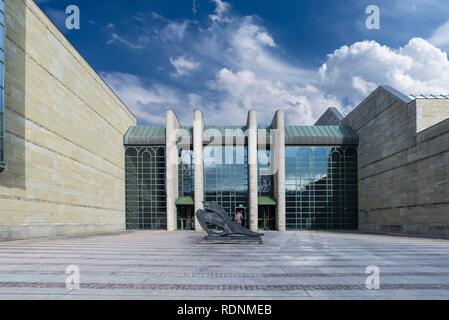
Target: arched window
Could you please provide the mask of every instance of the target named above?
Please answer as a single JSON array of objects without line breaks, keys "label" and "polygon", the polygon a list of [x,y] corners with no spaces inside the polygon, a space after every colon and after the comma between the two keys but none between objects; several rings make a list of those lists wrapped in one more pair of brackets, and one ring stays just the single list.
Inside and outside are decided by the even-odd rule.
[{"label": "arched window", "polygon": [[286,227],[291,230],[306,229],[322,229],[327,230],[344,229],[348,230],[357,228],[358,221],[357,206],[357,151],[355,146],[286,146]]},{"label": "arched window", "polygon": [[167,228],[166,210],[165,171],[165,147],[161,146],[132,146],[125,149],[126,167],[126,223],[128,229],[144,229],[163,230]]}]

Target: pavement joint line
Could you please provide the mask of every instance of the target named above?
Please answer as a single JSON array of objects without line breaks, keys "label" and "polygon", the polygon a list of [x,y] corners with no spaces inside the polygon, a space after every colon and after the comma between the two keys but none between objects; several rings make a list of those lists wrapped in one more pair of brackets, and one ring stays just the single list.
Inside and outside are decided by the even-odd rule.
[{"label": "pavement joint line", "polygon": [[[155,277],[177,277],[206,278],[210,277],[225,278],[236,278],[240,277],[251,278],[283,278],[306,277],[367,277],[364,272],[329,273],[263,273],[259,274],[255,273],[176,273],[154,272],[122,272],[118,271],[110,272],[88,271],[83,271],[83,274],[92,275],[97,275],[121,277],[146,277],[145,280]],[[449,276],[449,272],[382,272],[382,276],[397,276],[401,277],[408,276],[424,277],[445,276]],[[62,272],[39,271],[27,270],[22,270],[20,271],[0,271],[0,275],[66,275]]]},{"label": "pavement joint line", "polygon": [[[327,291],[333,291],[368,290],[365,285],[359,284],[301,284],[279,285],[238,285],[220,284],[214,285],[192,284],[146,284],[142,283],[138,284],[130,283],[81,283],[81,290],[87,289],[92,290],[115,290],[119,289],[136,290],[180,290],[184,291],[195,290],[230,291],[259,291],[263,290],[270,291],[272,290],[277,291],[314,291],[318,290]],[[382,284],[379,290],[449,290],[449,284],[420,283],[412,284]],[[65,288],[65,283],[23,282],[0,282],[0,288],[28,288],[51,289],[61,289]]]},{"label": "pavement joint line", "polygon": [[[90,263],[82,262],[77,264],[81,266],[124,267],[151,267],[166,268],[170,267],[177,268],[185,268],[187,267],[196,269],[200,269],[204,267],[204,265],[188,265],[152,264],[136,264],[132,263],[128,264],[118,264],[96,263]],[[66,266],[70,263],[53,263],[49,262],[45,263],[39,262],[29,262],[16,264],[18,263],[7,264],[3,263],[0,265],[7,266],[31,266],[35,265],[60,266]],[[367,261],[366,263],[360,264],[350,264],[330,265],[326,265],[325,267],[339,268],[357,267],[361,267],[371,265],[371,261]],[[319,264],[294,264],[292,265],[272,265],[278,268],[282,267],[285,268],[310,267],[324,267],[325,266]],[[430,267],[449,268],[449,264],[420,263],[418,264],[414,264],[414,266],[421,267]],[[375,264],[381,268],[385,267],[392,268],[402,268],[408,265],[400,264]],[[207,265],[207,267],[212,268],[216,268],[223,267],[223,264],[214,264],[212,265]],[[240,268],[259,268],[259,266],[248,265],[244,265]]]}]

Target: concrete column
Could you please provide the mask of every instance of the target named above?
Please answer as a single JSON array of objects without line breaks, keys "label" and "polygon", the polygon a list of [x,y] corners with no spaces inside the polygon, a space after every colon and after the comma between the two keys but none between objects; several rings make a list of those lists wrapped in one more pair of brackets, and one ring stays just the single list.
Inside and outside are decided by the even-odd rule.
[{"label": "concrete column", "polygon": [[277,160],[277,170],[274,181],[275,185],[275,195],[277,202],[276,218],[277,228],[278,231],[286,231],[285,196],[285,118],[283,110],[278,110],[276,113],[272,123],[272,128],[278,131],[273,141],[272,150],[272,154],[273,160]]},{"label": "concrete column", "polygon": [[257,145],[257,111],[253,109],[248,112],[247,128],[248,132],[248,176],[249,208],[249,213],[250,231],[258,231],[258,168]]},{"label": "concrete column", "polygon": [[178,164],[179,160],[177,144],[177,131],[180,127],[180,123],[176,116],[175,112],[172,110],[167,110],[166,113],[166,193],[167,215],[167,231],[176,231],[177,227],[177,212],[176,201],[179,192],[178,185]]},{"label": "concrete column", "polygon": [[[194,208],[196,214],[197,210],[204,209],[204,181],[203,177],[204,163],[203,145],[204,123],[203,115],[201,110],[194,110],[193,125],[193,136],[194,166]],[[202,228],[199,223],[197,219],[195,213],[195,231],[202,231]]]}]

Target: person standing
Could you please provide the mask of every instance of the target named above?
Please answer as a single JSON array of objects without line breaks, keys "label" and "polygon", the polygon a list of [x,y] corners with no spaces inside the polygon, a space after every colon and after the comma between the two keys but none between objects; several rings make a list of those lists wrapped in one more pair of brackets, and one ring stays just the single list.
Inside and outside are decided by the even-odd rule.
[{"label": "person standing", "polygon": [[234,222],[239,225],[242,226],[243,218],[243,216],[240,210],[236,210],[238,211],[236,212]]}]

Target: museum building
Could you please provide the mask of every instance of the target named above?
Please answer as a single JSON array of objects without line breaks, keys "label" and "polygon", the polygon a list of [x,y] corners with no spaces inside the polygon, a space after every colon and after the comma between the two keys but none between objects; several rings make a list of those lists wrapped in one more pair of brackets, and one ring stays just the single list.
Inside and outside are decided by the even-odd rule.
[{"label": "museum building", "polygon": [[173,110],[167,110],[165,126],[138,126],[136,118],[103,80],[58,30],[32,0],[0,1],[0,240],[23,239],[51,236],[106,233],[127,230],[201,230],[193,214],[209,202],[219,202],[232,217],[238,211],[243,213],[245,226],[252,230],[338,230],[442,237],[449,238],[449,95],[406,95],[388,86],[380,86],[348,114],[344,115],[335,108],[329,108],[312,126],[293,125],[283,110],[278,110],[270,123],[258,123],[256,109],[249,109],[246,119],[242,118],[239,126],[215,126],[207,123],[208,114],[193,109],[193,123],[181,123]]},{"label": "museum building", "polygon": [[[193,126],[182,126],[172,110],[168,110],[166,127],[138,126],[130,128],[124,138],[126,153],[126,211],[128,229],[165,229],[172,230],[201,228],[195,221],[194,213],[206,203],[217,202],[232,216],[239,210],[243,213],[245,226],[253,230],[352,230],[358,227],[357,196],[357,154],[358,136],[350,127],[341,125],[285,126],[284,111],[277,111],[270,126],[264,127],[257,124],[257,110],[249,110],[246,124],[239,126],[208,126],[204,121],[202,112],[195,109]],[[332,121],[343,118],[336,109],[330,109]]]}]

